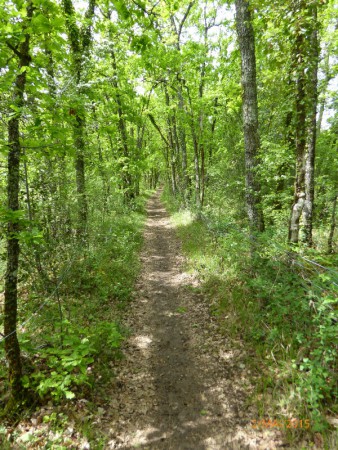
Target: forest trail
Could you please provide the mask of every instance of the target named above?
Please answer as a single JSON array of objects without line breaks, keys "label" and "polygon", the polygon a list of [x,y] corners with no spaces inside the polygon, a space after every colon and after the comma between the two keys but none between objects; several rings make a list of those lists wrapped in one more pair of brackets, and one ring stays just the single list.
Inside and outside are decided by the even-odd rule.
[{"label": "forest trail", "polygon": [[278,431],[267,430],[261,431],[253,430],[250,421],[257,418],[254,407],[248,407],[247,399],[251,389],[247,378],[248,370],[244,362],[245,356],[238,344],[236,349],[218,332],[216,323],[209,315],[207,303],[197,291],[198,282],[192,276],[183,271],[183,259],[179,243],[169,217],[160,201],[160,191],[148,203],[148,220],[146,225],[144,247],[141,255],[142,269],[137,288],[136,297],[130,308],[126,324],[131,330],[131,335],[124,346],[124,359],[116,366],[116,377],[109,401],[109,412],[102,422],[106,424],[106,433],[109,437],[108,449],[126,449],[140,448],[144,449],[201,450],[226,449],[270,449],[279,448],[283,445]]}]

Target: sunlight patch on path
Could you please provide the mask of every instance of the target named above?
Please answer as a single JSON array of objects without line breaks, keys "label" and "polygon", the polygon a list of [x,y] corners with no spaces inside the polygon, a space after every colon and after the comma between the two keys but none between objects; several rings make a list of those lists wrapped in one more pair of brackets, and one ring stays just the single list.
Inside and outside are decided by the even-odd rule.
[{"label": "sunlight patch on path", "polygon": [[137,347],[142,350],[148,349],[148,348],[151,344],[153,342],[153,338],[151,336],[147,335],[137,335],[131,339],[131,342]]},{"label": "sunlight patch on path", "polygon": [[[158,194],[150,200],[148,208],[149,217],[145,233],[145,243],[141,258],[143,268],[138,282],[136,296],[125,324],[133,333],[125,344],[124,357],[116,377],[116,384],[119,388],[113,392],[111,401],[116,419],[112,422],[110,414],[107,418],[109,449],[130,450],[137,448],[147,450],[270,450],[283,447],[283,443],[278,438],[278,433],[267,435],[262,431],[252,429],[250,420],[257,417],[256,409],[246,401],[252,391],[247,380],[248,371],[244,362],[248,356],[239,341],[236,348],[226,335],[220,333],[216,321],[210,316],[208,300],[203,294],[197,277],[184,271],[184,260],[179,242],[175,235],[174,227],[161,205]],[[186,215],[186,224],[193,220],[192,216]]]}]

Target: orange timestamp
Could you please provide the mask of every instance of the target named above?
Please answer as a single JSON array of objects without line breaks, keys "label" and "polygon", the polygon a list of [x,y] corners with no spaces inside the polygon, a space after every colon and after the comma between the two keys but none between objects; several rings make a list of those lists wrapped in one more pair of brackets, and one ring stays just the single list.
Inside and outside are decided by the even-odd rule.
[{"label": "orange timestamp", "polygon": [[253,429],[265,429],[269,428],[288,429],[309,429],[311,425],[310,419],[298,419],[294,418],[288,419],[273,419],[269,418],[267,419],[251,420],[251,425]]}]

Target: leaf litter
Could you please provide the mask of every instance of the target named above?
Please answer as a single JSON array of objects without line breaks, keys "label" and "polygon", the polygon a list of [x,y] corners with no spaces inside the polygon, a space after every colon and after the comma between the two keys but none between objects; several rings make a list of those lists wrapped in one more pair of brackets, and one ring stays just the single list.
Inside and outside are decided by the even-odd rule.
[{"label": "leaf litter", "polygon": [[256,430],[252,428],[251,419],[258,419],[258,413],[248,399],[254,390],[245,363],[247,357],[244,347],[240,342],[233,342],[220,333],[216,320],[210,316],[208,300],[199,292],[197,279],[184,271],[184,259],[174,227],[157,193],[148,203],[148,219],[144,236],[144,246],[141,257],[143,267],[136,288],[136,294],[124,323],[131,329],[131,335],[124,345],[124,359],[117,363],[115,387],[109,394],[111,400],[102,421],[108,438],[107,449],[162,449],[185,450],[256,449],[267,450],[287,447],[279,429]]}]

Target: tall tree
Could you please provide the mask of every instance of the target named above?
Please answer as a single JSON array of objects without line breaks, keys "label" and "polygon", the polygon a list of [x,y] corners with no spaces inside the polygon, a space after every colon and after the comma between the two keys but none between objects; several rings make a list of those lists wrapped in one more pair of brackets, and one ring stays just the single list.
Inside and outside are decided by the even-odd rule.
[{"label": "tall tree", "polygon": [[314,194],[314,170],[317,126],[318,68],[319,51],[318,36],[317,1],[310,4],[304,0],[298,0],[293,3],[296,20],[292,66],[295,73],[295,85],[294,94],[295,100],[293,125],[294,129],[294,142],[296,154],[296,168],[294,192],[294,201],[292,206],[289,229],[289,241],[294,244],[299,242],[300,225],[302,217],[304,226],[304,240],[308,245],[312,245],[312,229]]},{"label": "tall tree", "polygon": [[111,48],[111,55],[113,71],[112,83],[114,88],[114,95],[117,107],[118,119],[118,127],[120,135],[121,146],[120,151],[120,155],[123,161],[122,166],[122,175],[123,179],[122,181],[125,200],[129,200],[134,197],[134,193],[132,183],[132,177],[130,171],[130,152],[128,140],[127,127],[120,90],[119,81],[118,83],[119,77],[117,63],[112,40],[112,36],[110,32]]},{"label": "tall tree", "polygon": [[[178,124],[178,138],[179,150],[181,154],[182,168],[182,188],[184,201],[187,205],[188,195],[188,190],[190,183],[190,179],[188,173],[188,162],[186,138],[186,131],[182,122],[185,116],[185,104],[183,91],[184,85],[184,81],[182,77],[183,68],[181,63],[180,65],[177,78],[178,82],[177,90],[178,104],[178,108],[181,119]],[[185,11],[180,19],[171,14],[170,18],[172,29],[176,39],[175,46],[178,52],[181,53],[181,38],[185,23],[195,3],[195,0],[189,2]],[[195,175],[195,189],[196,203],[198,207],[200,203],[199,184],[199,165],[195,155],[194,159]]]},{"label": "tall tree", "polygon": [[[69,42],[72,54],[73,62],[73,67],[72,69],[75,79],[78,96],[81,97],[82,91],[80,86],[82,78],[85,60],[88,55],[92,37],[92,24],[96,2],[96,0],[89,0],[88,8],[85,14],[85,21],[81,29],[77,26],[75,12],[72,0],[63,0],[62,2],[65,15]],[[74,122],[73,126],[75,139],[76,155],[75,165],[78,201],[78,234],[83,235],[86,227],[88,210],[86,191],[85,170],[85,110],[80,100],[77,106],[70,109],[70,114],[74,116]]]},{"label": "tall tree", "polygon": [[257,92],[256,69],[255,40],[249,1],[245,0],[236,0],[235,4],[236,8],[236,25],[241,57],[241,78],[243,93],[243,118],[245,153],[246,183],[246,202],[251,232],[259,232],[264,231],[264,223],[263,212],[261,206],[261,198],[260,185],[257,174],[258,164],[258,153],[260,146],[260,140],[258,128],[258,115]]},{"label": "tall tree", "polygon": [[30,49],[30,41],[31,37],[28,31],[34,12],[33,2],[28,0],[26,4],[26,18],[23,22],[23,26],[21,43],[13,46],[8,40],[7,44],[18,59],[17,73],[14,84],[12,97],[14,113],[8,122],[8,170],[7,193],[7,203],[10,216],[7,232],[7,266],[5,278],[4,330],[5,338],[5,348],[9,371],[9,377],[11,385],[11,400],[8,404],[9,408],[17,402],[22,400],[22,368],[20,354],[20,348],[17,336],[17,312],[19,255],[20,251],[19,236],[19,218],[18,214],[19,206],[20,160],[22,149],[20,141],[20,121],[24,103],[27,69],[31,62]]},{"label": "tall tree", "polygon": [[306,61],[305,48],[306,42],[305,29],[305,0],[298,0],[294,2],[294,13],[297,18],[295,33],[295,43],[293,51],[293,57],[292,66],[295,72],[295,97],[294,120],[294,136],[296,156],[296,168],[294,192],[294,200],[291,213],[289,232],[289,239],[291,243],[298,243],[299,239],[300,220],[304,206],[305,198],[305,167],[304,162],[306,146],[306,78],[305,67]]},{"label": "tall tree", "polygon": [[319,54],[318,31],[317,8],[316,1],[310,7],[310,17],[312,26],[310,32],[309,68],[308,91],[308,104],[309,108],[308,121],[308,131],[305,167],[305,187],[304,218],[304,242],[311,246],[313,243],[312,231],[313,225],[314,191],[314,183],[315,159],[317,132],[317,113],[318,91],[318,70]]}]

